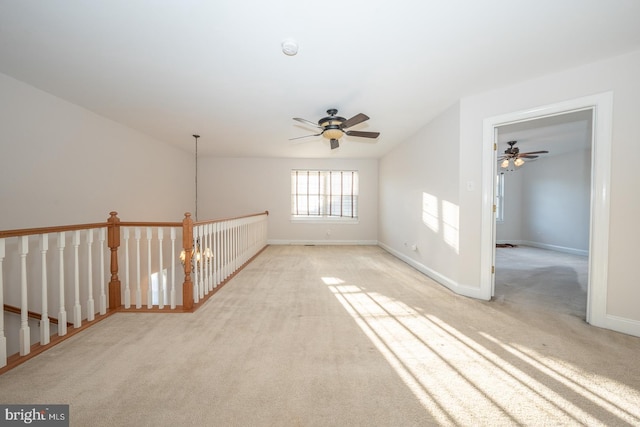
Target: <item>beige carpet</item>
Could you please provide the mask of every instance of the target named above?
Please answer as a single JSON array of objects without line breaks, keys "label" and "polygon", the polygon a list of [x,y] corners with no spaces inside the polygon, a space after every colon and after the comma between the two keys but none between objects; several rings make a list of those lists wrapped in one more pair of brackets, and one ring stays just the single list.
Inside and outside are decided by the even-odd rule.
[{"label": "beige carpet", "polygon": [[506,296],[495,302],[482,302],[455,295],[375,246],[270,246],[195,314],[117,314],[0,377],[0,403],[70,403],[71,426],[416,426],[439,425],[491,426],[510,425],[640,425],[640,339],[588,326],[578,315],[520,305]]}]

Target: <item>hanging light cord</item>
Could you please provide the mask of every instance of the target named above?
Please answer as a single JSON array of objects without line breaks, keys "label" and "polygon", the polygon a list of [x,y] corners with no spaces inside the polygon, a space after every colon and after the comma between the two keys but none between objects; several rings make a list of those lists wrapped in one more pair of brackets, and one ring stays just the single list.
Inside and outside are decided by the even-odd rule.
[{"label": "hanging light cord", "polygon": [[193,134],[194,139],[195,137],[195,220],[197,223],[198,219],[198,138],[201,136]]}]

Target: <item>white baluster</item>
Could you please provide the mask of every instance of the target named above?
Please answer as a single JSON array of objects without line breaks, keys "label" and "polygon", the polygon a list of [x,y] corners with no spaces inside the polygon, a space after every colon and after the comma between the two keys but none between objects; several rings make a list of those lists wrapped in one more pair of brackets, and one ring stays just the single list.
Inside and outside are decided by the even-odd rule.
[{"label": "white baluster", "polygon": [[252,235],[252,225],[253,219],[250,220],[246,222],[248,223],[245,225],[246,229],[246,242],[245,263],[251,257],[252,253],[253,244]]},{"label": "white baluster", "polygon": [[214,256],[213,260],[214,278],[214,287],[217,287],[220,282],[219,273],[220,269],[219,267],[221,258],[220,253],[220,244],[219,246],[220,238],[220,223],[216,222],[214,225],[214,246],[213,250]]},{"label": "white baluster", "polygon": [[236,266],[236,270],[242,265],[243,253],[243,219],[239,219],[237,222],[237,240],[236,259],[237,257]]},{"label": "white baluster", "polygon": [[233,272],[237,271],[238,265],[238,257],[239,235],[239,228],[237,224],[237,223],[234,224],[233,233]]},{"label": "white baluster", "polygon": [[176,309],[176,301],[175,280],[175,274],[176,268],[175,264],[176,254],[175,248],[176,232],[176,228],[172,227],[170,230],[171,246],[171,284],[170,299],[170,303],[171,309]]},{"label": "white baluster", "polygon": [[201,299],[208,293],[207,277],[206,252],[207,245],[206,236],[206,224],[200,226],[201,230],[201,236],[200,240],[201,244],[200,247],[201,249],[200,276],[201,285],[200,289]]},{"label": "white baluster", "polygon": [[268,219],[266,215],[265,217],[262,224],[262,246],[264,246],[267,244],[268,234],[267,219]]},{"label": "white baluster", "polygon": [[213,276],[212,269],[213,269],[211,256],[213,255],[212,243],[212,234],[213,224],[209,223],[206,227],[207,233],[207,243],[208,255],[206,267],[207,267],[207,282],[208,290],[211,291],[213,290]]},{"label": "white baluster", "polygon": [[231,241],[230,239],[231,247],[230,253],[231,257],[230,273],[235,272],[236,268],[236,263],[237,257],[236,253],[237,249],[237,228],[234,221],[231,221],[230,225]]},{"label": "white baluster", "polygon": [[252,255],[256,253],[258,249],[258,232],[257,234],[259,223],[259,216],[252,224]]},{"label": "white baluster", "polygon": [[222,283],[226,276],[226,222],[221,222],[220,225],[220,282]]},{"label": "white baluster", "polygon": [[224,221],[224,247],[222,250],[224,254],[224,272],[223,279],[229,278],[229,261],[231,249],[229,225],[229,221]]},{"label": "white baluster", "polygon": [[245,260],[246,252],[246,219],[241,219],[240,228],[240,246],[239,265],[243,265]]},{"label": "white baluster", "polygon": [[216,224],[216,282],[216,286],[222,282],[223,278],[222,279],[223,269],[222,270],[223,263],[223,225],[221,221]]},{"label": "white baluster", "polygon": [[235,241],[234,258],[234,273],[239,268],[241,257],[241,235],[242,229],[241,224],[239,220],[235,220],[234,231],[235,229],[235,236],[234,243]]},{"label": "white baluster", "polygon": [[199,270],[199,285],[200,299],[204,298],[206,286],[205,281],[205,274],[204,267],[206,262],[205,255],[204,250],[205,252],[205,244],[204,225],[198,226],[198,232],[200,244],[200,261],[197,267]]},{"label": "white baluster", "polygon": [[239,265],[243,265],[245,260],[246,252],[246,219],[241,219],[240,228],[240,246]]},{"label": "white baluster", "polygon": [[58,335],[63,336],[67,334],[67,315],[65,307],[65,293],[64,260],[65,236],[65,232],[59,232],[58,235],[59,268],[59,300],[58,325]]},{"label": "white baluster", "polygon": [[199,240],[198,241],[200,227],[196,226],[194,229],[194,237],[196,246],[194,249],[194,255],[192,258],[192,262],[194,273],[193,290],[194,302],[198,303],[200,298],[199,275],[199,269],[198,254],[199,250],[198,246]]},{"label": "white baluster", "polygon": [[87,320],[92,322],[95,318],[95,303],[93,297],[93,288],[92,255],[93,233],[93,229],[86,230],[87,254],[88,259],[87,270],[88,277],[87,278],[87,288],[88,292],[87,309]]},{"label": "white baluster", "polygon": [[151,309],[153,305],[152,302],[152,289],[151,256],[151,250],[152,230],[151,226],[146,228],[147,248],[147,274],[148,278],[147,287],[147,308]]},{"label": "white baluster", "polygon": [[245,241],[245,220],[241,218],[239,226],[239,255],[238,266],[242,266],[244,258],[246,246]]},{"label": "white baluster", "polygon": [[140,309],[142,304],[141,289],[141,268],[140,255],[141,257],[140,249],[141,231],[139,227],[136,227],[134,235],[136,242],[136,259],[137,275],[136,298],[136,308]]},{"label": "white baluster", "polygon": [[252,226],[253,220],[247,222],[246,229],[246,238],[247,244],[246,242],[247,247],[246,260],[245,262],[249,260],[252,255],[253,243],[253,238],[252,240],[253,232],[253,228]]},{"label": "white baluster", "polygon": [[234,271],[237,271],[242,263],[242,253],[243,243],[242,238],[243,238],[242,234],[243,232],[242,219],[238,219],[240,220],[236,220],[236,259]]},{"label": "white baluster", "polygon": [[[7,362],[7,351],[6,338],[4,330],[4,314],[0,318],[0,367],[6,366]],[[4,301],[3,294],[4,296],[3,281],[3,262],[5,255],[5,239],[0,237],[0,307],[4,307]]]},{"label": "white baluster", "polygon": [[74,248],[74,328],[79,328],[82,322],[81,315],[80,292],[79,257],[80,234],[80,230],[73,231],[72,240],[72,244]]},{"label": "white baluster", "polygon": [[248,226],[248,230],[249,236],[248,234],[249,242],[249,254],[248,258],[249,258],[254,255],[255,251],[255,223],[256,219],[252,219]]},{"label": "white baluster", "polygon": [[217,223],[211,223],[211,246],[212,256],[211,263],[212,289],[217,287],[217,283],[216,276],[217,273],[216,262],[218,255],[216,244],[217,236]]},{"label": "white baluster", "polygon": [[201,224],[200,229],[200,277],[200,298],[204,298],[204,296],[207,292],[207,286],[206,279],[207,281],[206,265],[207,261],[205,255],[205,251],[207,248],[207,244],[205,230],[205,226]]},{"label": "white baluster", "polygon": [[126,309],[129,309],[131,304],[130,274],[129,265],[129,239],[130,235],[128,227],[123,227],[123,235],[125,254],[125,283],[124,304]]},{"label": "white baluster", "polygon": [[235,260],[234,253],[234,245],[235,241],[234,225],[232,221],[230,221],[229,224],[229,267],[228,276],[229,276],[233,273],[234,269],[234,264]]},{"label": "white baluster", "polygon": [[105,315],[107,306],[106,302],[105,283],[105,257],[104,253],[106,236],[106,228],[100,228],[99,231],[100,258],[100,276],[101,280],[100,285],[100,296],[99,309],[101,315]]},{"label": "white baluster", "polygon": [[251,242],[251,225],[250,221],[247,221],[245,225],[245,263],[250,258]]},{"label": "white baluster", "polygon": [[28,253],[28,236],[22,236],[18,238],[19,242],[19,248],[21,275],[21,324],[19,336],[20,340],[20,355],[23,356],[30,353],[30,329],[28,323],[28,304],[27,281],[26,257]]},{"label": "white baluster", "polygon": [[48,296],[46,256],[48,249],[48,235],[43,233],[40,237],[41,263],[42,267],[41,285],[42,311],[40,323],[40,342],[43,346],[50,342],[50,324],[48,312]]},{"label": "white baluster", "polygon": [[261,221],[257,223],[256,228],[256,242],[257,246],[256,250],[258,250],[263,247],[263,237],[264,233],[263,231],[266,221],[266,215],[262,217],[261,216]]},{"label": "white baluster", "polygon": [[248,226],[247,219],[243,219],[242,232],[242,248],[241,265],[242,265],[246,262],[247,258],[248,248],[249,247],[248,242]]},{"label": "white baluster", "polygon": [[219,222],[218,225],[218,283],[220,284],[224,279],[224,262],[225,258],[224,243],[224,222]]},{"label": "white baluster", "polygon": [[162,252],[163,248],[162,246],[163,242],[163,228],[158,227],[157,234],[158,232],[158,250],[159,258],[158,289],[158,305],[160,309],[164,308],[165,292],[165,288],[163,268],[163,256]]}]

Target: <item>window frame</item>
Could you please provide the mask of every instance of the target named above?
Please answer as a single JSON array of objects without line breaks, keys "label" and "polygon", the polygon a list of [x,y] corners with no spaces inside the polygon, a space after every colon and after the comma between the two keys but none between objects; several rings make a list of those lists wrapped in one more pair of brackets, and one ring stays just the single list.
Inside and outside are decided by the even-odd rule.
[{"label": "window frame", "polygon": [[495,204],[496,208],[495,213],[495,220],[499,223],[503,223],[504,221],[505,184],[505,172],[498,172],[496,176],[495,197]]},{"label": "window frame", "polygon": [[[301,169],[291,169],[290,178],[290,217],[292,222],[319,223],[357,223],[359,219],[359,170]],[[299,197],[307,197],[306,207],[301,208],[304,212],[300,213],[300,204],[295,203]],[[317,176],[317,190],[309,188],[312,174]],[[302,179],[302,185],[306,183],[307,191],[300,192],[300,174],[307,177]],[[344,174],[352,174],[346,185],[351,189],[345,191]],[[340,177],[340,183],[336,184],[333,180],[338,173]],[[317,199],[312,201],[309,197]],[[338,187],[338,193],[334,192]],[[335,213],[339,208],[339,214]],[[339,201],[336,206],[336,199]],[[311,209],[310,205],[315,205]]]}]

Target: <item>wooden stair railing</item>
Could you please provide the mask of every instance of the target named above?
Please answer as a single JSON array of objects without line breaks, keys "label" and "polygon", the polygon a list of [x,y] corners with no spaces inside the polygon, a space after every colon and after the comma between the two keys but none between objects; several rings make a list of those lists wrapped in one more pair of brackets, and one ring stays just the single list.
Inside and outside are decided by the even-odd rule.
[{"label": "wooden stair railing", "polygon": [[108,220],[107,221],[107,233],[108,245],[111,254],[110,267],[111,278],[108,286],[109,304],[109,309],[114,310],[121,306],[121,283],[118,277],[118,248],[120,245],[120,220],[117,216],[117,212],[112,211]]},{"label": "wooden stair railing", "polygon": [[[178,230],[182,231],[181,251],[185,254],[181,260],[184,277],[182,285],[182,305],[177,308],[171,291],[172,304],[170,308],[154,307],[136,307],[135,311],[160,312],[192,312],[198,308],[255,257],[266,248],[266,217],[268,212],[215,220],[194,222],[189,212],[185,213],[182,222],[122,222],[113,210],[106,222],[0,231],[0,305],[8,312],[20,314],[23,326],[28,318],[40,320],[41,329],[45,323],[47,332],[49,323],[58,324],[58,334],[51,335],[51,341],[29,345],[29,332],[23,333],[21,328],[21,353],[7,357],[7,351],[3,316],[0,316],[0,375],[8,370],[116,312],[125,310],[122,300],[121,268],[118,264],[123,227],[154,229],[171,228],[172,255],[174,255],[173,240]],[[66,243],[65,232],[72,232],[72,244],[76,260],[75,283],[75,294],[76,304],[73,309],[74,322],[67,322],[64,293],[60,289],[60,311],[58,318],[48,315],[47,304],[43,301],[43,314],[28,309],[28,302],[25,293],[27,288],[26,275],[20,279],[21,307],[4,304],[3,261],[5,257],[5,240],[18,237],[20,259],[23,271],[26,266],[24,261],[28,253],[28,236],[40,235],[43,272],[46,266],[45,257],[48,247],[48,236],[57,234],[60,257],[60,283],[68,284],[63,277],[62,255]],[[104,281],[101,289],[99,313],[89,313],[86,319],[79,319],[81,309],[78,303],[78,249],[80,232],[86,233],[90,256],[94,229],[100,229],[100,258],[104,260],[103,251],[105,241],[110,252],[109,261],[109,280],[107,286],[107,295],[104,295]],[[196,244],[201,238],[215,247],[216,255],[204,262],[194,259]],[[86,312],[93,311],[93,297],[89,288],[90,305]],[[176,272],[175,261],[172,256],[171,271]],[[158,237],[162,243],[162,232],[157,230]],[[162,248],[159,262],[162,267]],[[146,293],[151,292],[151,282]],[[90,277],[87,286],[91,288]],[[125,296],[131,289],[125,289]],[[104,277],[103,270],[99,276]]]},{"label": "wooden stair railing", "polygon": [[[4,311],[11,313],[21,315],[21,309],[12,305],[4,304]],[[27,314],[29,318],[40,321],[42,318],[42,314],[29,310]],[[50,322],[54,324],[59,324],[58,319],[51,316],[47,316]],[[67,326],[69,327],[73,326],[73,323],[67,322]]]}]

